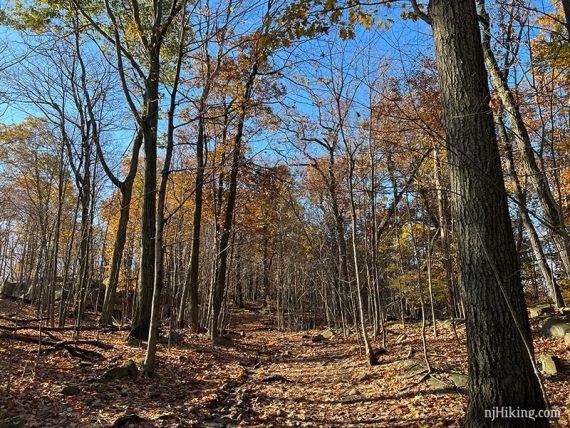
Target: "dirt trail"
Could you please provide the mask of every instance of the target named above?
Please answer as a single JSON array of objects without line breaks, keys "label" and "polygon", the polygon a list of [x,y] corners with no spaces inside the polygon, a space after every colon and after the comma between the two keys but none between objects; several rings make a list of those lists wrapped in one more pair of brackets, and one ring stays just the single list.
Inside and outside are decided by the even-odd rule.
[{"label": "dirt trail", "polygon": [[[235,347],[213,346],[206,335],[179,331],[169,348],[163,339],[158,350],[158,365],[156,375],[149,379],[140,376],[102,383],[103,374],[110,368],[132,360],[139,364],[145,353],[145,345],[128,344],[126,331],[99,332],[94,329],[83,332],[82,339],[101,341],[108,345],[105,349],[81,345],[99,353],[99,357],[74,356],[64,349],[38,349],[37,341],[24,342],[11,339],[12,318],[34,319],[34,308],[0,298],[0,330],[10,333],[0,337],[0,424],[12,421],[29,428],[68,427],[108,427],[122,420],[138,418],[139,423],[124,426],[159,427],[389,427],[425,427],[460,426],[467,400],[465,395],[455,390],[435,392],[427,382],[417,383],[422,375],[405,369],[402,363],[414,363],[421,359],[421,343],[418,325],[408,325],[404,331],[399,323],[389,323],[388,352],[380,357],[380,365],[368,367],[355,335],[335,334],[332,338],[315,343],[310,338],[319,331],[296,333],[276,331],[270,319],[256,310],[233,310],[230,331]],[[466,372],[465,332],[463,325],[458,327],[459,343],[451,330],[441,324],[437,338],[428,330],[428,347],[431,365],[441,371]],[[570,408],[570,367],[564,362],[558,377],[548,379],[546,384],[552,405],[562,409]],[[567,362],[567,352],[563,341],[538,335],[539,321],[534,321],[536,355],[557,355]],[[70,332],[46,332],[52,341],[69,339]],[[20,326],[17,334],[36,338],[39,330]],[[565,410],[560,426],[570,426],[569,414]],[[76,387],[76,393],[69,395],[63,393],[65,387]],[[95,325],[94,318],[84,324]]]},{"label": "dirt trail", "polygon": [[335,335],[331,339],[316,343],[311,342],[312,333],[280,333],[266,327],[268,323],[257,314],[246,310],[235,311],[232,323],[232,330],[245,332],[245,337],[237,342],[236,346],[243,354],[252,356],[256,362],[246,369],[247,374],[242,384],[230,391],[227,402],[213,409],[210,422],[202,426],[220,427],[231,419],[222,419],[234,410],[239,409],[238,419],[242,426],[371,426],[384,427],[430,425],[451,426],[456,424],[462,412],[464,397],[456,393],[450,393],[448,403],[438,415],[434,411],[435,401],[441,402],[443,395],[424,394],[422,385],[412,386],[422,375],[406,380],[397,363],[412,345],[406,339],[382,359],[380,366],[368,367],[354,336],[346,337]]}]

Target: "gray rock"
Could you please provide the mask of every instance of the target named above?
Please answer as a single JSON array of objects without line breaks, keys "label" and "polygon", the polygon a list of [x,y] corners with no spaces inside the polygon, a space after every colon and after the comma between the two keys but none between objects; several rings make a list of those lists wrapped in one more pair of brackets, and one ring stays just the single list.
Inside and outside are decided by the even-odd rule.
[{"label": "gray rock", "polygon": [[453,386],[449,385],[442,381],[432,376],[427,379],[426,383],[428,391],[432,394],[444,394],[456,392]]},{"label": "gray rock", "polygon": [[202,425],[205,428],[222,428],[227,426],[233,422],[231,419],[224,417],[219,417],[215,416],[210,418]]},{"label": "gray rock", "polygon": [[324,336],[320,335],[322,334],[317,334],[311,338],[312,343],[317,343],[321,342],[325,340]]},{"label": "gray rock", "polygon": [[127,345],[131,347],[135,347],[138,348],[142,346],[142,342],[141,340],[131,336],[129,336],[127,341]]},{"label": "gray rock", "polygon": [[235,346],[234,341],[228,336],[218,336],[213,340],[213,344],[217,346],[231,347]]},{"label": "gray rock", "polygon": [[99,400],[95,398],[89,398],[85,403],[86,406],[92,408],[101,408],[103,407],[103,403]]},{"label": "gray rock", "polygon": [[325,330],[320,333],[320,334],[324,339],[329,340],[334,336],[334,332],[332,330],[328,329]]},{"label": "gray rock", "polygon": [[468,377],[466,374],[458,373],[449,373],[448,376],[453,383],[454,383],[455,387],[462,389],[466,389],[468,385]]},{"label": "gray rock", "polygon": [[136,379],[138,375],[138,369],[135,362],[129,359],[126,363],[121,366],[116,366],[111,368],[104,373],[102,379],[104,381],[110,380],[123,379],[129,377],[133,379]]},{"label": "gray rock", "polygon": [[168,334],[168,335],[160,337],[159,342],[162,343],[168,343],[175,344],[180,343],[183,341],[184,337],[182,334],[174,330],[170,330]]},{"label": "gray rock", "polygon": [[544,322],[542,326],[541,331],[544,336],[551,337],[564,337],[566,333],[570,332],[570,323],[563,318],[548,317]]},{"label": "gray rock", "polygon": [[403,360],[399,362],[398,363],[399,368],[404,371],[413,373],[422,371],[427,369],[427,368],[422,360],[414,359],[406,359],[408,360]]},{"label": "gray rock", "polygon": [[555,359],[557,357],[554,357],[550,355],[543,355],[539,360],[539,364],[540,362],[542,372],[547,376],[552,376],[556,375],[558,371],[557,369],[557,365]]},{"label": "gray rock", "polygon": [[554,310],[550,304],[543,304],[530,308],[529,311],[530,317],[538,317],[547,314],[551,314],[555,311]]},{"label": "gray rock", "polygon": [[89,389],[94,392],[100,393],[104,393],[109,391],[110,390],[109,386],[104,383],[94,383],[89,386]]},{"label": "gray rock", "polygon": [[63,395],[70,396],[78,395],[80,391],[79,387],[76,385],[67,385],[62,388],[61,392]]},{"label": "gray rock", "polygon": [[277,374],[273,374],[265,377],[262,380],[262,382],[268,383],[279,382],[290,382],[290,380],[281,375]]},{"label": "gray rock", "polygon": [[446,319],[438,325],[440,325],[442,327],[447,329],[451,329],[455,324],[456,328],[458,325],[464,324],[465,320],[463,319]]}]

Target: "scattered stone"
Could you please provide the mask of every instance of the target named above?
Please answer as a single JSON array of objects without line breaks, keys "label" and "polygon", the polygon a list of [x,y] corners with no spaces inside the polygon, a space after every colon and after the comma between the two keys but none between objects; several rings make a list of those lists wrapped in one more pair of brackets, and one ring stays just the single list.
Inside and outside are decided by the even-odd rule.
[{"label": "scattered stone", "polygon": [[463,319],[446,319],[439,324],[442,328],[451,329],[454,325],[457,326],[465,323],[465,320]]},{"label": "scattered stone", "polygon": [[133,360],[128,360],[124,365],[112,367],[103,374],[102,379],[104,381],[112,380],[121,379],[128,377],[136,379],[138,375],[138,369],[136,364]]},{"label": "scattered stone", "polygon": [[550,355],[545,355],[541,357],[540,356],[539,363],[540,363],[542,372],[547,376],[552,376],[556,375],[558,371],[556,362],[555,359],[557,358]]},{"label": "scattered stone", "polygon": [[67,385],[62,388],[61,392],[63,395],[70,396],[78,395],[80,391],[79,387],[75,385]]},{"label": "scattered stone", "polygon": [[127,345],[131,347],[137,347],[137,348],[142,346],[142,341],[139,339],[132,336],[129,336],[127,341]]},{"label": "scattered stone", "polygon": [[274,375],[270,375],[262,379],[262,382],[270,383],[277,382],[290,382],[290,380],[281,375],[275,374]]},{"label": "scattered stone", "polygon": [[443,394],[455,392],[453,387],[438,379],[430,375],[426,382],[428,390],[431,394]]},{"label": "scattered stone", "polygon": [[546,314],[551,314],[555,311],[554,310],[550,304],[543,304],[530,308],[529,311],[530,317],[539,317]]},{"label": "scattered stone", "polygon": [[542,326],[541,331],[544,336],[551,337],[564,337],[566,333],[570,332],[570,323],[563,318],[548,317],[544,322]]},{"label": "scattered stone", "polygon": [[458,373],[449,373],[448,376],[450,379],[454,384],[456,388],[462,389],[466,389],[468,385],[468,377],[466,374]]},{"label": "scattered stone", "polygon": [[325,340],[324,336],[320,335],[322,334],[318,334],[314,336],[313,336],[311,340],[312,340],[312,343],[316,343],[321,342]]},{"label": "scattered stone", "polygon": [[363,394],[358,390],[356,389],[351,389],[352,390],[348,391],[348,394],[346,395],[351,396],[359,396]]},{"label": "scattered stone", "polygon": [[234,341],[228,336],[218,336],[213,340],[213,344],[217,346],[231,347],[235,346]]},{"label": "scattered stone", "polygon": [[180,333],[174,330],[170,330],[167,336],[162,336],[159,340],[160,343],[164,343],[165,344],[170,342],[175,344],[183,342],[184,338],[183,334]]},{"label": "scattered stone", "polygon": [[131,426],[137,426],[143,423],[147,420],[135,414],[128,414],[120,417],[113,423],[112,428],[117,428]]},{"label": "scattered stone", "polygon": [[99,400],[94,398],[89,398],[85,403],[86,406],[92,408],[101,408],[103,407],[103,403]]},{"label": "scattered stone", "polygon": [[222,428],[227,426],[233,422],[230,418],[213,416],[208,419],[202,426],[202,427],[207,428]]},{"label": "scattered stone", "polygon": [[110,390],[109,386],[104,383],[94,383],[89,386],[89,389],[94,392],[100,393],[104,393],[109,391]]},{"label": "scattered stone", "polygon": [[402,343],[406,338],[407,336],[404,334],[400,334],[396,339],[395,343],[396,342],[398,344]]},{"label": "scattered stone", "polygon": [[334,332],[332,330],[328,329],[325,330],[320,333],[320,334],[324,339],[329,340],[334,336]]},{"label": "scattered stone", "polygon": [[398,361],[399,368],[405,372],[416,373],[416,372],[420,372],[427,369],[424,362],[422,360],[414,359],[406,359],[408,360],[403,360],[399,362]]}]

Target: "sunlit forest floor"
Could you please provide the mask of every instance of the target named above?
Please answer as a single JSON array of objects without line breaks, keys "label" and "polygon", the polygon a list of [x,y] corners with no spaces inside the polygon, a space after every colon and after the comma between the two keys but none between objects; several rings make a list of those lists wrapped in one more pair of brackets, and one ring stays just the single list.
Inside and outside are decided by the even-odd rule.
[{"label": "sunlit forest floor", "polygon": [[[275,330],[270,319],[255,309],[233,310],[229,334],[234,343],[231,347],[213,346],[206,336],[182,331],[158,349],[159,367],[153,379],[140,377],[140,366],[146,348],[127,342],[127,331],[100,332],[93,330],[83,331],[77,343],[61,342],[72,339],[70,331],[43,331],[41,349],[36,341],[14,340],[14,335],[38,338],[38,322],[21,323],[15,333],[13,317],[20,320],[36,318],[34,309],[17,302],[1,299],[0,304],[0,383],[0,421],[23,427],[145,426],[162,427],[208,427],[241,426],[245,427],[286,426],[329,427],[369,426],[380,427],[459,426],[467,401],[459,373],[466,373],[465,329],[459,324],[456,336],[451,328],[441,325],[435,338],[431,329],[427,330],[429,357],[436,379],[425,379],[419,324],[409,324],[403,329],[399,322],[388,323],[388,350],[374,367],[367,367],[356,334],[343,335],[337,330],[332,338],[316,342],[311,339],[319,332],[282,333]],[[562,410],[561,426],[570,426],[570,357],[562,338],[540,338],[536,320],[534,324],[536,355],[555,354],[563,360],[557,377],[548,379],[546,383],[552,405]],[[138,365],[139,374],[136,378],[106,379],[103,375],[111,368],[124,365],[130,359]]]}]

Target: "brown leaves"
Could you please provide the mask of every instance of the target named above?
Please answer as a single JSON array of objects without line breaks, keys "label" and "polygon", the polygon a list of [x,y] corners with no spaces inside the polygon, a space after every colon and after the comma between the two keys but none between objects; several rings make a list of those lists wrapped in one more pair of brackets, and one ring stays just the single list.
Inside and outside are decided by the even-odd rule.
[{"label": "brown leaves", "polygon": [[[29,427],[98,425],[107,426],[129,422],[133,426],[193,426],[208,420],[213,424],[231,421],[238,426],[249,427],[282,426],[348,426],[409,427],[460,426],[467,402],[467,396],[451,391],[434,394],[429,391],[427,382],[419,382],[422,375],[403,371],[401,363],[410,347],[417,349],[415,358],[422,359],[419,326],[411,324],[403,330],[399,322],[388,322],[388,350],[379,357],[379,366],[368,367],[355,335],[343,336],[340,331],[329,341],[313,344],[308,334],[279,332],[263,327],[259,315],[243,310],[233,312],[234,329],[246,331],[246,337],[232,336],[237,346],[231,349],[214,347],[205,336],[189,333],[168,351],[165,345],[159,347],[159,366],[155,378],[112,381],[99,388],[97,381],[108,366],[142,356],[142,349],[127,346],[124,332],[99,333],[98,339],[114,349],[100,349],[106,360],[80,364],[64,350],[37,356],[37,344],[0,339],[0,382],[5,386],[10,378],[10,393],[3,392],[0,420],[21,417]],[[466,373],[465,326],[458,326],[459,344],[451,329],[441,329],[437,338],[428,332],[428,346],[431,363],[435,369]],[[547,353],[557,355],[564,361],[559,378],[548,379],[546,384],[553,407],[563,409],[569,407],[570,387],[567,352],[562,340],[535,336],[537,356]],[[0,313],[14,313],[15,303],[0,299]],[[65,396],[61,394],[62,386],[76,385],[79,389],[78,395]],[[25,307],[19,316],[33,318],[33,309]],[[96,332],[84,332],[84,341],[95,340]],[[569,425],[568,414],[562,413],[561,426]],[[55,332],[64,341],[69,332]],[[395,341],[403,332],[406,336],[399,344]]]}]

